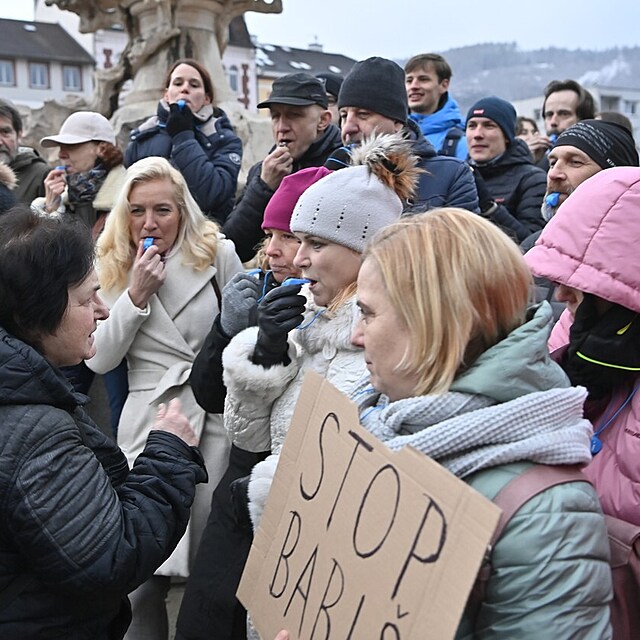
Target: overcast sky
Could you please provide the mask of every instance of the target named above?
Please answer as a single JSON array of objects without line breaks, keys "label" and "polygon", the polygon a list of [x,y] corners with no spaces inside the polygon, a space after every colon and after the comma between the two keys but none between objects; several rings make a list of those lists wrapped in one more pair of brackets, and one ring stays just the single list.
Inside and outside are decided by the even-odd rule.
[{"label": "overcast sky", "polygon": [[[316,40],[323,45],[325,52],[344,54],[356,59],[377,55],[403,60],[418,52],[441,51],[455,47],[488,42],[516,42],[523,50],[554,46],[570,48],[604,49],[615,46],[640,46],[640,0],[531,0],[515,4],[500,0],[471,1],[393,0],[283,0],[283,12],[279,14],[246,13],[246,19],[250,32],[258,37],[259,42],[303,48]],[[28,20],[33,19],[32,0],[0,0],[0,17]]]},{"label": "overcast sky", "polygon": [[404,59],[421,52],[436,51],[473,44],[492,42],[516,42],[524,49],[544,48],[549,46],[602,49],[614,46],[640,46],[640,0],[532,0],[514,3],[497,0],[474,2],[470,0],[390,0],[283,0],[283,12],[279,14],[246,13],[250,33],[255,34],[260,42],[303,47],[316,40],[322,44],[325,52],[345,54],[360,60],[373,55]]}]

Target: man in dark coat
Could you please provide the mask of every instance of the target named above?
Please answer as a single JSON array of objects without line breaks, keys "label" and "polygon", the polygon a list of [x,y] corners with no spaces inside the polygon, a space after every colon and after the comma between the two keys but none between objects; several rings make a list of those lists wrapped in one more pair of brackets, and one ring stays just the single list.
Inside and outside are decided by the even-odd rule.
[{"label": "man in dark coat", "polygon": [[306,73],[293,73],[274,80],[270,97],[259,104],[258,108],[268,108],[270,112],[273,136],[275,144],[263,161],[256,164],[249,171],[245,187],[223,227],[224,234],[235,243],[241,261],[246,262],[255,255],[256,247],[264,236],[261,226],[266,205],[284,177],[301,169],[322,165],[334,150],[340,146],[340,132],[331,122],[331,114],[328,108],[328,98],[321,81]]},{"label": "man in dark coat", "polygon": [[378,57],[373,57],[357,63],[347,75],[340,89],[338,103],[341,119],[342,142],[347,148],[351,145],[361,143],[363,139],[376,133],[393,133],[401,131],[412,143],[414,153],[420,157],[419,165],[424,171],[419,180],[415,197],[405,208],[405,213],[421,212],[437,207],[448,206],[464,208],[474,212],[478,212],[478,200],[473,175],[466,163],[456,158],[439,156],[431,143],[425,138],[420,129],[408,116],[408,100],[405,85],[405,74],[401,67],[393,61]]},{"label": "man in dark coat", "polygon": [[546,186],[546,173],[534,165],[526,143],[515,136],[516,112],[511,103],[492,95],[477,101],[469,110],[467,117],[466,134],[470,163],[479,176],[476,176],[481,213],[519,242],[535,231],[542,229],[544,222],[540,210]]},{"label": "man in dark coat", "polygon": [[0,100],[0,162],[6,163],[15,175],[17,182],[12,194],[17,202],[29,205],[36,198],[45,195],[44,180],[50,169],[45,160],[32,148],[20,146],[19,141],[23,131],[22,119],[16,108],[9,102],[5,100]]}]

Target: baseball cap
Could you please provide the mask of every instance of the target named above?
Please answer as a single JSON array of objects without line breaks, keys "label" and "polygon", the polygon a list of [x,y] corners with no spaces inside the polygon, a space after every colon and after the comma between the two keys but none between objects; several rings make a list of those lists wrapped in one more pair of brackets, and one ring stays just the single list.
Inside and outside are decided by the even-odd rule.
[{"label": "baseball cap", "polygon": [[48,136],[41,139],[40,143],[42,147],[48,148],[64,144],[78,144],[93,141],[104,141],[115,145],[116,142],[115,133],[108,120],[101,113],[86,111],[80,111],[72,114],[66,119],[62,125],[58,135]]},{"label": "baseball cap", "polygon": [[317,104],[325,108],[328,108],[328,98],[322,83],[320,80],[306,73],[295,73],[283,76],[275,80],[272,85],[272,90],[268,99],[258,104],[257,108],[266,108],[274,104],[282,104],[304,106],[313,104]]}]

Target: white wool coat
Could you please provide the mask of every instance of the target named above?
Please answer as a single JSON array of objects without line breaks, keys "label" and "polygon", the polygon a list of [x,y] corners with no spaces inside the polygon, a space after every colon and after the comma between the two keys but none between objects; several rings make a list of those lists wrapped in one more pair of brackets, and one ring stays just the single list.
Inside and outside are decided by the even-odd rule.
[{"label": "white wool coat", "polygon": [[220,414],[208,414],[197,405],[188,381],[192,364],[206,337],[219,310],[217,298],[211,282],[214,275],[221,290],[234,274],[243,269],[231,241],[222,240],[214,264],[201,272],[183,264],[184,255],[180,252],[170,255],[165,263],[166,279],[159,291],[151,297],[146,309],[139,309],[132,303],[127,290],[100,292],[110,310],[110,317],[100,323],[95,334],[97,354],[86,363],[96,373],[105,373],[116,367],[125,355],[128,365],[129,393],[118,425],[118,443],[127,457],[130,466],[142,450],[152,426],[158,405],[176,397],[180,399],[183,411],[200,438],[200,446],[209,474],[209,482],[198,486],[187,532],[172,555],[158,570],[157,574],[186,577],[209,512],[211,495],[227,465],[229,445]]},{"label": "white wool coat", "polygon": [[302,325],[303,329],[294,329],[289,335],[289,365],[278,365],[267,368],[251,362],[259,330],[252,326],[235,336],[223,353],[224,379],[227,390],[224,419],[225,426],[233,443],[240,448],[255,452],[269,450],[279,453],[288,429],[305,373],[312,370],[324,376],[340,390],[348,394],[357,381],[366,373],[363,351],[351,344],[351,335],[359,314],[353,297],[332,315],[327,311],[315,317],[321,309],[309,301]]}]

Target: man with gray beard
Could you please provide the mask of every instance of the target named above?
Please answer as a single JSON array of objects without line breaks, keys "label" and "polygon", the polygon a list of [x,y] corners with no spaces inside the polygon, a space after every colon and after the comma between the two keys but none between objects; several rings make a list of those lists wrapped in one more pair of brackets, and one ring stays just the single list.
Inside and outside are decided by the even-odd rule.
[{"label": "man with gray beard", "polygon": [[19,141],[23,131],[22,117],[12,103],[0,98],[0,161],[8,165],[17,178],[17,184],[12,193],[18,202],[29,205],[36,198],[45,195],[44,180],[50,169],[44,159],[32,148],[20,146]]}]

